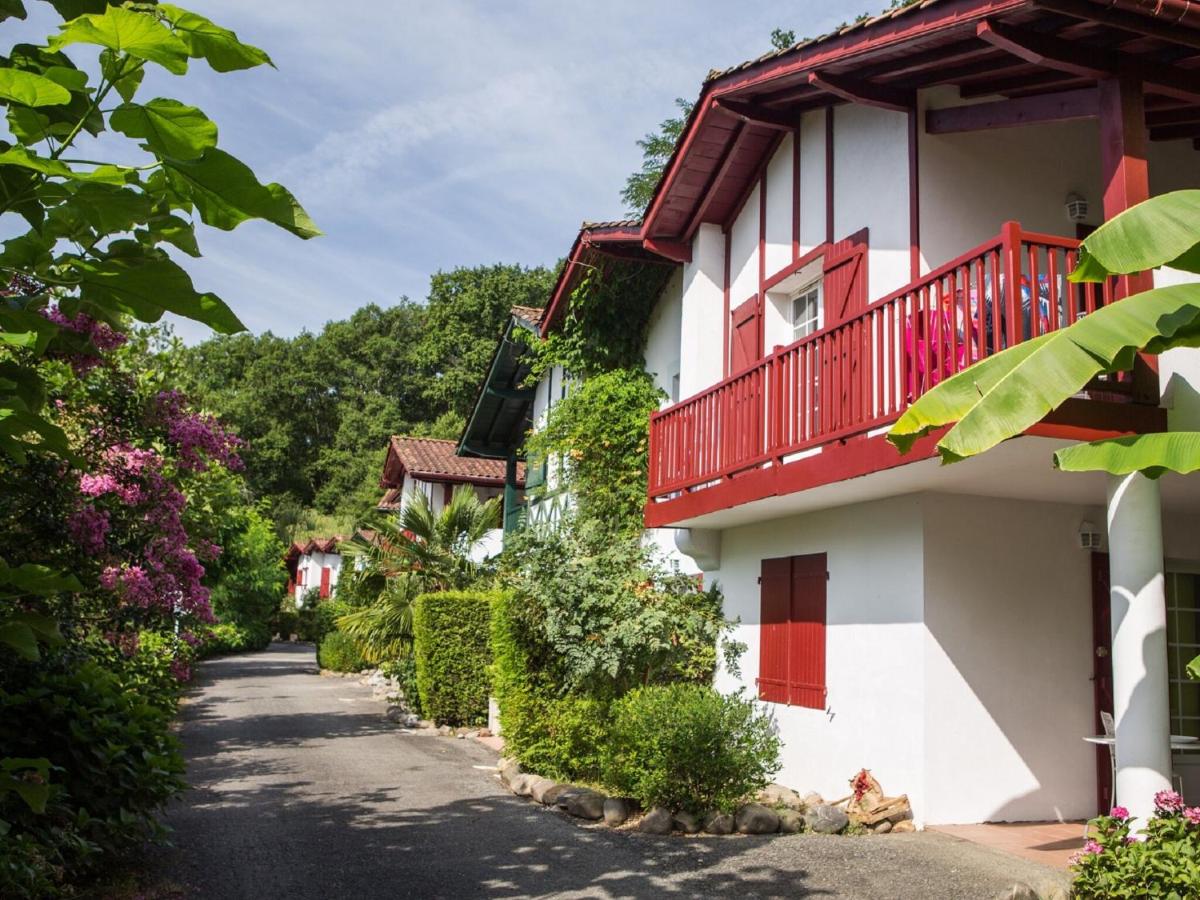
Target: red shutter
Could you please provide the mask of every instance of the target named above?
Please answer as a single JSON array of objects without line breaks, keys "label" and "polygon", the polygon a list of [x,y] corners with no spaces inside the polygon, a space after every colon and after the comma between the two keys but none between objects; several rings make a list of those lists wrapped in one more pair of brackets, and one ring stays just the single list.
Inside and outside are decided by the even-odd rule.
[{"label": "red shutter", "polygon": [[786,703],[788,699],[788,654],[791,569],[790,558],[762,560],[760,584],[760,653],[758,687],[759,699],[771,702]]},{"label": "red shutter", "polygon": [[330,567],[322,567],[321,571],[320,590],[319,594],[320,598],[327,598],[330,593],[330,585],[331,571]]},{"label": "red shutter", "polygon": [[760,649],[758,695],[761,700],[820,709],[825,707],[825,630],[827,565],[825,553],[802,556],[763,560],[761,564],[760,593]]},{"label": "red shutter", "polygon": [[754,296],[731,312],[730,346],[730,371],[736,373],[751,366],[762,357],[760,346],[759,331],[760,314],[758,297]]},{"label": "red shutter", "polygon": [[826,688],[825,683],[827,561],[824,553],[792,557],[789,650],[789,704],[819,709],[825,709]]},{"label": "red shutter", "polygon": [[831,245],[825,254],[823,267],[824,271],[823,294],[826,327],[837,324],[862,312],[868,304],[867,264],[868,230],[864,229]]}]

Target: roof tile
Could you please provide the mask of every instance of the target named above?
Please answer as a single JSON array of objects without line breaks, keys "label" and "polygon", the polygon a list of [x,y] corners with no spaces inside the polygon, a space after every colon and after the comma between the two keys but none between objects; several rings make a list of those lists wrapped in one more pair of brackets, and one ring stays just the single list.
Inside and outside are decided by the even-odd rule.
[{"label": "roof tile", "polygon": [[[486,483],[504,483],[506,462],[502,460],[457,456],[457,442],[450,440],[396,436],[391,437],[391,450],[406,471],[414,477],[429,480],[451,480]],[[518,471],[518,478],[523,478],[523,472]]]}]

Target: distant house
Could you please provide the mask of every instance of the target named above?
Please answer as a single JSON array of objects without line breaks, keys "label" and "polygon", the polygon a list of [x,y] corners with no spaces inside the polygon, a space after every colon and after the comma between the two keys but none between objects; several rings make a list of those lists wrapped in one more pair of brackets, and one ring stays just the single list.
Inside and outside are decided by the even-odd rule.
[{"label": "distant house", "polygon": [[336,586],[342,565],[342,558],[338,546],[347,539],[342,534],[324,538],[312,538],[302,542],[293,542],[284,558],[288,574],[287,593],[301,599],[312,589],[316,588],[320,599],[328,598]]},{"label": "distant house", "polygon": [[[509,472],[504,461],[461,457],[456,454],[457,442],[430,438],[393,436],[389,443],[381,484],[385,491],[377,506],[381,511],[399,514],[414,493],[422,494],[428,499],[435,514],[439,514],[450,501],[456,490],[472,490],[481,501],[505,496],[506,483],[519,492],[524,487],[524,466],[514,466]],[[486,559],[499,553],[502,547],[502,528],[492,530],[473,555],[479,559]]]}]

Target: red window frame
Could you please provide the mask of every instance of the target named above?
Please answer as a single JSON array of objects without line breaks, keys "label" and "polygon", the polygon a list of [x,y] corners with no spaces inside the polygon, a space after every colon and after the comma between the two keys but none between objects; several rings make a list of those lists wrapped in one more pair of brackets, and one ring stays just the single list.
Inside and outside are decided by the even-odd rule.
[{"label": "red window frame", "polygon": [[762,560],[760,582],[760,641],[758,694],[759,700],[824,710],[827,696],[826,675],[827,555],[820,553]]}]

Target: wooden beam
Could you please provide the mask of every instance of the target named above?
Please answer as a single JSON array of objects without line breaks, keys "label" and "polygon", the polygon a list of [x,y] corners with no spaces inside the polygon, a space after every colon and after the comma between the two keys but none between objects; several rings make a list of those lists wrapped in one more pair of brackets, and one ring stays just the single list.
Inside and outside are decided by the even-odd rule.
[{"label": "wooden beam", "polygon": [[916,95],[914,90],[902,90],[817,71],[808,74],[808,83],[812,86],[845,100],[854,103],[882,108],[895,111],[906,112],[916,106]]},{"label": "wooden beam", "polygon": [[1154,141],[1164,141],[1200,138],[1200,122],[1195,122],[1188,124],[1182,124],[1158,127],[1151,127],[1149,131],[1149,140]]},{"label": "wooden beam", "polygon": [[1086,0],[1034,0],[1036,6],[1071,17],[1117,28],[1121,30],[1151,37],[1170,43],[1200,49],[1200,34],[1191,29],[1180,27],[1175,23],[1114,8],[1110,5],[1102,8]]},{"label": "wooden beam", "polygon": [[1116,56],[1107,51],[1083,47],[1045,35],[983,19],[976,27],[976,37],[1029,63],[1084,77],[1100,79],[1111,75],[1116,69]]},{"label": "wooden beam", "polygon": [[995,95],[1005,95],[1019,91],[1060,92],[1089,86],[1090,81],[1071,74],[1042,69],[1036,69],[993,78],[982,78],[959,84],[959,95],[963,100]]},{"label": "wooden beam", "polygon": [[1152,129],[1160,127],[1196,123],[1200,123],[1200,107],[1192,106],[1180,108],[1157,110],[1151,110],[1147,112],[1147,123]]},{"label": "wooden beam", "polygon": [[746,123],[789,132],[795,129],[799,124],[799,118],[795,115],[782,113],[754,104],[723,98],[716,98],[713,102],[714,107],[723,111]]},{"label": "wooden beam", "polygon": [[1099,97],[1097,88],[1086,88],[1080,90],[1041,95],[1032,97],[940,109],[926,110],[925,129],[928,134],[946,134],[1022,126],[1037,123],[1058,122],[1098,117],[1099,111]]},{"label": "wooden beam", "polygon": [[692,259],[692,248],[690,242],[681,242],[662,240],[651,238],[645,238],[643,244],[646,249],[675,263],[690,263]]},{"label": "wooden beam", "polygon": [[1150,59],[1125,55],[1100,48],[1082,46],[1024,29],[985,20],[977,24],[976,33],[979,38],[1030,63],[1085,78],[1105,79],[1121,73],[1131,73],[1158,92],[1175,97],[1200,99],[1200,76],[1194,71],[1157,63]]},{"label": "wooden beam", "polygon": [[724,179],[735,159],[742,142],[749,130],[744,123],[739,123],[738,128],[728,146],[721,164],[714,170],[701,195],[701,199],[682,234],[689,239],[703,221],[716,197],[721,183]]},{"label": "wooden beam", "polygon": [[534,389],[530,388],[501,388],[488,385],[484,392],[499,399],[510,400],[514,400],[520,402],[532,401],[534,396]]}]

